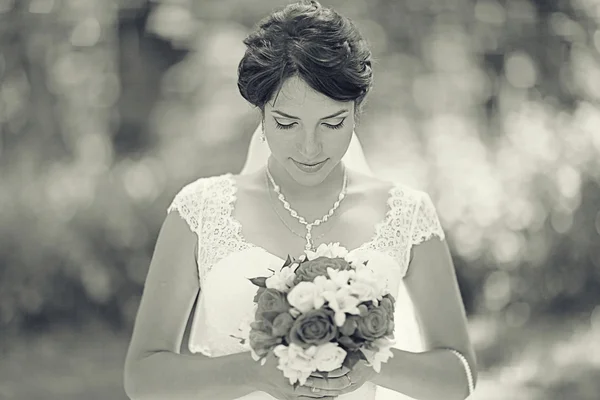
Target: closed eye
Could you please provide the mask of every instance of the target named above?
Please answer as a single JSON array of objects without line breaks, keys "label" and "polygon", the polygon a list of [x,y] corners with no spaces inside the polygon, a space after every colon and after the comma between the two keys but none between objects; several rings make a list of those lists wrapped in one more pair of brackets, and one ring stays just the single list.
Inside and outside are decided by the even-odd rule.
[{"label": "closed eye", "polygon": [[344,125],[345,119],[341,119],[343,120],[339,123],[334,125],[330,124],[324,123],[324,125],[331,129],[341,129]]},{"label": "closed eye", "polygon": [[[284,130],[291,129],[295,124],[296,126],[297,122],[295,122],[288,124],[284,124],[280,123],[277,119],[274,119],[276,124],[276,128]],[[324,123],[322,124],[331,129],[340,129],[344,126],[345,118],[344,118],[337,124],[332,124]]]},{"label": "closed eye", "polygon": [[290,124],[282,124],[275,120],[276,124],[276,127],[279,129],[290,129],[297,123],[295,122],[294,122]]}]

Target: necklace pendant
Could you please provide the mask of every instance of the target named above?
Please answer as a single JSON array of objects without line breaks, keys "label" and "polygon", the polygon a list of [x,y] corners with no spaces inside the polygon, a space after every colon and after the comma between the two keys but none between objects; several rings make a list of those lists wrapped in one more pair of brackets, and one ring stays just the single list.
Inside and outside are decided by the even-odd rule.
[{"label": "necklace pendant", "polygon": [[[289,203],[281,192],[279,187],[274,180],[267,165],[266,172],[266,176],[273,186],[273,188],[284,208],[289,212],[292,217],[296,219],[302,224],[306,226],[307,233],[305,237],[306,241],[305,249],[308,250],[314,251],[314,247],[312,241],[312,234],[311,232],[314,226],[318,226],[328,221],[333,215],[346,195],[348,177],[346,169],[344,168],[342,187],[339,197],[327,214],[320,219],[318,219],[309,224],[302,216],[298,215],[297,211],[293,210]],[[301,236],[294,232],[286,223],[282,218],[282,222],[297,236]]]},{"label": "necklace pendant", "polygon": [[305,246],[305,250],[312,251],[314,251],[314,247],[310,240],[307,240],[307,242]]},{"label": "necklace pendant", "polygon": [[312,236],[310,231],[309,229],[305,237],[307,244],[306,242],[305,249],[307,250],[311,250],[313,249],[312,240]]}]

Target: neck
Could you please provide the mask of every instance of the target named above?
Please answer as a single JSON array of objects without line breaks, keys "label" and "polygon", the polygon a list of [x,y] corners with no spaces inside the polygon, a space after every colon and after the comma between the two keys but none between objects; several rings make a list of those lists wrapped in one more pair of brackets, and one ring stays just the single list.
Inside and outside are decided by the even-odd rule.
[{"label": "neck", "polygon": [[289,202],[308,202],[317,201],[321,202],[323,198],[334,197],[338,196],[342,188],[344,169],[344,165],[340,161],[323,181],[317,185],[313,186],[306,186],[299,183],[292,178],[289,174],[278,162],[269,157],[268,166],[270,172],[281,191]]}]

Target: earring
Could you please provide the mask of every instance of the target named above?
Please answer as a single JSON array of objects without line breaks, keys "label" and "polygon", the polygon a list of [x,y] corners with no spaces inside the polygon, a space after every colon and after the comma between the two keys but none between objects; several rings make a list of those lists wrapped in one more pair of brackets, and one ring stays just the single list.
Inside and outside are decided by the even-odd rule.
[{"label": "earring", "polygon": [[260,141],[264,143],[266,140],[265,134],[263,129],[259,137]]}]

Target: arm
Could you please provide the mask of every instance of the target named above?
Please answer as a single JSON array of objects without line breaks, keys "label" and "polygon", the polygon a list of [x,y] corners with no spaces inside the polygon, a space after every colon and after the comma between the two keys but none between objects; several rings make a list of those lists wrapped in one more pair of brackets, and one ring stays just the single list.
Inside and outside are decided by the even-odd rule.
[{"label": "arm", "polygon": [[405,283],[418,315],[426,346],[430,350],[422,353],[414,353],[392,349],[394,356],[383,365],[381,373],[373,377],[373,382],[379,385],[421,400],[438,399],[465,399],[468,395],[468,383],[464,367],[460,359],[446,348],[453,349],[461,353],[466,359],[472,371],[474,383],[476,380],[475,355],[468,336],[466,316],[449,250],[445,241],[434,237],[414,247],[409,270],[405,278]]},{"label": "arm", "polygon": [[124,378],[125,390],[130,399],[230,399],[240,397],[257,390],[249,385],[251,375],[255,369],[254,362],[247,352],[216,358],[212,358],[202,355],[179,355],[179,343],[194,302],[200,290],[194,250],[197,242],[196,236],[177,212],[168,214],[161,228],[150,266],[125,363]]}]

